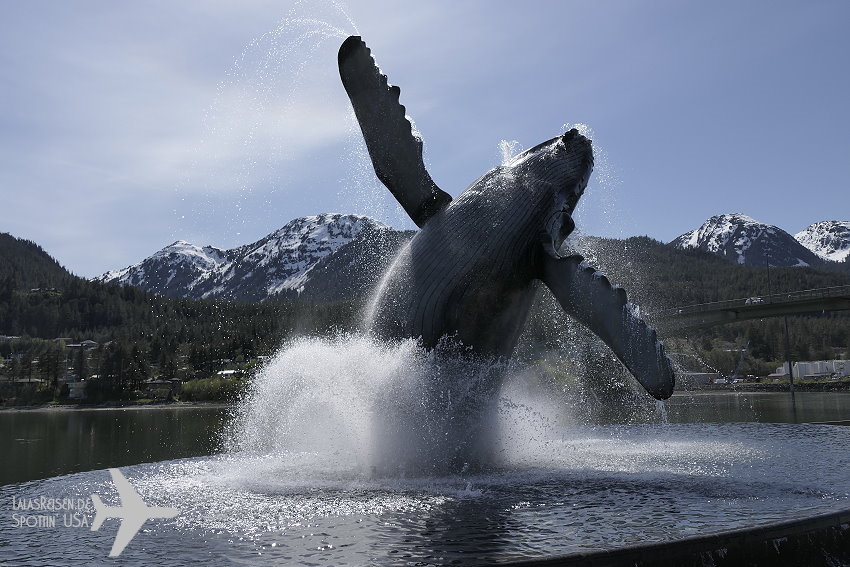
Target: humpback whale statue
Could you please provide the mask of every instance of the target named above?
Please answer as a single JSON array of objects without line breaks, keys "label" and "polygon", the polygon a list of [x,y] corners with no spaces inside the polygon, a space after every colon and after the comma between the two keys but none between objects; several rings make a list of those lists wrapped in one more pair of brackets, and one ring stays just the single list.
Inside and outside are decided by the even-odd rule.
[{"label": "humpback whale statue", "polygon": [[576,255],[562,257],[557,251],[574,228],[572,213],[587,184],[593,165],[591,142],[574,129],[523,152],[508,163],[486,173],[455,199],[435,185],[423,164],[421,139],[415,134],[399,100],[400,88],[388,84],[361,38],[353,35],[343,42],[338,55],[339,73],[360,125],[375,172],[421,230],[398,255],[378,291],[372,321],[374,333],[387,338],[421,338],[425,347],[435,347],[444,336],[453,337],[476,354],[509,358],[517,342],[540,282],[547,286],[564,310],[603,340],[649,394],[663,400],[672,394],[674,377],[671,365],[654,331],[639,317],[637,309],[627,301],[626,293]]}]

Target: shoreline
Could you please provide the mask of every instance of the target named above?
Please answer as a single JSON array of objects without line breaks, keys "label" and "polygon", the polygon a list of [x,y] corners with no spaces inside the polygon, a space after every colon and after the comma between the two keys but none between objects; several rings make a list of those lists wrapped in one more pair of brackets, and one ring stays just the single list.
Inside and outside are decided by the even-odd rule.
[{"label": "shoreline", "polygon": [[120,402],[96,404],[49,404],[22,406],[0,406],[0,413],[5,412],[59,411],[100,410],[129,410],[152,409],[223,409],[236,407],[237,403],[229,402],[210,402],[195,401],[191,402],[145,402],[141,403],[127,402]]},{"label": "shoreline", "polygon": [[[791,393],[789,382],[779,383],[765,383],[745,382],[733,384],[709,384],[674,390],[674,393],[695,393],[699,392],[720,393],[756,392],[773,393]],[[820,382],[794,382],[794,393],[819,392],[850,392],[850,382],[843,380],[842,381]]]},{"label": "shoreline", "polygon": [[[0,412],[65,411],[98,410],[180,409],[222,409],[233,408],[237,406],[238,402],[202,401],[183,402],[179,401],[159,401],[155,402],[109,402],[98,404],[67,404],[17,405],[4,406],[0,404]],[[778,394],[790,394],[787,384],[770,384],[745,383],[730,385],[708,385],[686,389],[675,389],[672,396],[691,396],[695,395],[755,393]],[[843,393],[850,393],[850,384],[844,382],[834,383],[795,384],[795,393],[822,393],[826,392]]]}]

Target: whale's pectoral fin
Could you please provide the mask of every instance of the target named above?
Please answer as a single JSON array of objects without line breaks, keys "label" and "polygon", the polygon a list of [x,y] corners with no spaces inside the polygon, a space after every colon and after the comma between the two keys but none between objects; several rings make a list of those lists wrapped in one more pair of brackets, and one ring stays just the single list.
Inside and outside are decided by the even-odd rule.
[{"label": "whale's pectoral fin", "polygon": [[411,121],[405,116],[405,108],[399,102],[400,88],[388,84],[387,77],[381,73],[364,42],[357,36],[351,36],[341,46],[338,56],[340,76],[350,99],[363,134],[372,163],[378,177],[396,198],[419,228],[433,215],[451,202],[451,196],[437,187],[426,170],[422,155],[422,139],[413,133]]},{"label": "whale's pectoral fin", "polygon": [[601,338],[648,392],[657,399],[666,399],[672,394],[674,383],[672,367],[654,330],[641,319],[635,306],[627,302],[625,290],[611,284],[605,276],[586,264],[581,256],[576,255],[562,258],[556,258],[544,253],[544,262],[542,279],[566,312]]}]

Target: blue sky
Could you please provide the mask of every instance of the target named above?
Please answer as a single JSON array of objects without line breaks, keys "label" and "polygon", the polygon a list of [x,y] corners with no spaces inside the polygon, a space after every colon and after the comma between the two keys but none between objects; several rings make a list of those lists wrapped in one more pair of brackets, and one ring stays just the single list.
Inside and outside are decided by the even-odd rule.
[{"label": "blue sky", "polygon": [[741,212],[794,233],[819,220],[850,220],[850,92],[849,2],[606,0],[533,2],[437,1],[294,2],[283,0],[107,2],[0,2],[0,231],[36,241],[74,273],[89,277],[136,262],[177,239],[227,248],[252,242],[298,216],[330,211],[367,213],[397,227],[413,227],[373,176],[336,69],[336,50],[346,35],[361,34],[392,83],[402,87],[401,99],[424,137],[426,161],[437,185],[455,196],[485,171],[501,162],[502,140],[527,148],[562,132],[566,124],[584,124],[592,130],[598,164],[577,214],[578,229],[588,234],[619,237],[644,234],[668,242],[716,213]]}]

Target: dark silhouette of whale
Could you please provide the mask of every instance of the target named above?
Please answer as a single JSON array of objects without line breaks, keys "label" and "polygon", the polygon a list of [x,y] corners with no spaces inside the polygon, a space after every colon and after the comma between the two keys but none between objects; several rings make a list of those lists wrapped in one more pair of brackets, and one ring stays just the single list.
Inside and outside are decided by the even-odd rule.
[{"label": "dark silhouette of whale", "polygon": [[399,100],[400,88],[388,84],[361,37],[351,36],[341,46],[338,57],[340,75],[360,125],[375,172],[421,230],[397,256],[377,292],[372,315],[373,330],[381,338],[420,337],[426,347],[435,347],[443,337],[452,337],[481,356],[508,357],[512,354],[541,281],[547,286],[565,311],[601,338],[641,384],[653,396],[663,400],[671,396],[675,380],[671,365],[654,331],[640,317],[636,308],[627,301],[626,293],[576,255],[561,257],[558,252],[565,238],[575,229],[572,213],[589,180],[593,165],[591,142],[575,129],[542,143],[483,175],[454,200],[433,182],[422,160],[422,140],[415,134]]}]

